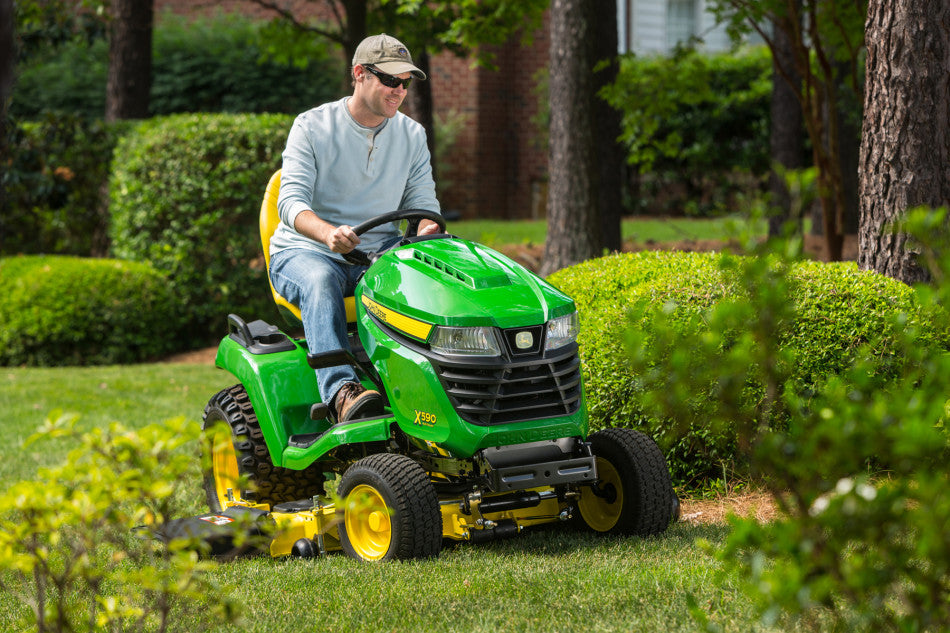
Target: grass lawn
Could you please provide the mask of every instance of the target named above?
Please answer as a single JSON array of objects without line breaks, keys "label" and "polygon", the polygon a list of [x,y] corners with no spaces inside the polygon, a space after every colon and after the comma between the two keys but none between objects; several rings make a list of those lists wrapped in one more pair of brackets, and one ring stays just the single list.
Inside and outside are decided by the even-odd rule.
[{"label": "grass lawn", "polygon": [[[693,542],[698,538],[720,543],[727,533],[722,526],[676,524],[660,539],[607,538],[559,529],[529,531],[515,539],[484,545],[450,545],[438,559],[404,563],[360,564],[338,553],[312,560],[253,558],[220,565],[212,571],[214,580],[233,591],[243,604],[243,620],[236,626],[209,626],[200,614],[189,614],[175,624],[185,631],[210,630],[277,632],[321,629],[332,631],[702,631],[687,611],[688,593],[712,619],[727,630],[758,630],[750,602],[730,584],[718,585],[714,575],[716,563]],[[205,403],[216,391],[235,382],[228,373],[204,365],[154,364],[138,366],[52,369],[0,368],[0,432],[5,440],[0,449],[0,485],[7,486],[14,480],[32,478],[38,466],[59,462],[71,447],[47,440],[23,449],[23,440],[41,424],[50,411],[58,408],[80,414],[81,426],[104,425],[116,420],[132,428],[182,415],[198,424]],[[16,619],[28,608],[9,592],[0,592],[0,631],[16,630]],[[202,513],[204,502],[197,461],[193,476],[181,482],[187,512]]]}]

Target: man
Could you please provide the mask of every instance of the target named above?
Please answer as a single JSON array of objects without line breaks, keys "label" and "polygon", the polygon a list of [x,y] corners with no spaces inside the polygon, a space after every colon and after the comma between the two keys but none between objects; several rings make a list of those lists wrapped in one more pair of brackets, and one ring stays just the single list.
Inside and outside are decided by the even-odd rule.
[{"label": "man", "polygon": [[[387,224],[357,237],[351,227],[387,211],[405,208],[439,211],[424,128],[398,111],[412,79],[426,80],[426,74],[415,66],[406,47],[392,36],[382,34],[365,38],[357,48],[352,61],[353,95],[298,115],[289,134],[283,159],[278,208],[281,221],[271,241],[270,275],[276,291],[301,309],[305,337],[312,353],[348,348],[344,297],[352,294],[365,267],[348,263],[340,256],[358,246],[367,251],[380,251],[396,243],[400,237],[396,226]],[[363,389],[352,367],[344,366],[316,370],[320,395],[341,422],[382,413],[382,396],[376,391]],[[434,222],[422,221],[418,234],[432,234],[439,229]]]}]

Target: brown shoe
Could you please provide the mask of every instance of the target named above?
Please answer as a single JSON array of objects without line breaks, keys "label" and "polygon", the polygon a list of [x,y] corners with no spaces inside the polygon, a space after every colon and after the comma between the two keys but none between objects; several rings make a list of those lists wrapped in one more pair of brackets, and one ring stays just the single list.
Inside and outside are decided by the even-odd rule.
[{"label": "brown shoe", "polygon": [[346,382],[338,391],[335,397],[335,408],[337,415],[337,421],[341,423],[356,419],[379,415],[383,413],[382,397],[378,391],[365,389],[359,382]]}]

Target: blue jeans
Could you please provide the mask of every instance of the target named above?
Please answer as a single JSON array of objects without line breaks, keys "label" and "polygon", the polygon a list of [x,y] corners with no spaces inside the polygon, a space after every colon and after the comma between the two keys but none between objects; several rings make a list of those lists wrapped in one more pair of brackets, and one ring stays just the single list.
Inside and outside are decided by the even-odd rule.
[{"label": "blue jeans", "polygon": [[[277,292],[290,302],[300,308],[306,341],[311,354],[349,348],[344,298],[353,294],[358,281],[367,267],[348,264],[321,253],[304,249],[288,249],[272,255],[270,265],[270,277]],[[323,401],[329,404],[341,386],[347,382],[359,382],[354,368],[347,365],[316,370],[318,386]]]}]

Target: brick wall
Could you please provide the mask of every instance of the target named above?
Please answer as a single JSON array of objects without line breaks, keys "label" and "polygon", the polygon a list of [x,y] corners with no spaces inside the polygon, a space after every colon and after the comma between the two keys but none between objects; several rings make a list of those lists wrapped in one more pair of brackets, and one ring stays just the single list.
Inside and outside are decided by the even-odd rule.
[{"label": "brick wall", "polygon": [[[531,46],[522,46],[517,40],[496,50],[497,71],[471,67],[471,60],[444,53],[432,57],[430,66],[435,114],[457,112],[466,115],[466,123],[448,160],[449,172],[445,175],[453,184],[443,195],[441,201],[444,209],[459,211],[464,218],[526,218],[543,216],[548,157],[532,119],[537,113],[536,72],[548,64],[548,20],[546,15],[541,31],[535,34]],[[202,15],[233,12],[264,19],[273,17],[274,13],[246,0],[155,0],[157,15],[166,10],[181,14]],[[297,15],[314,8],[313,3],[306,0],[283,0],[283,4]]]}]

